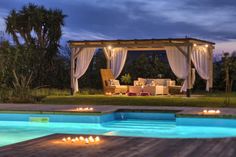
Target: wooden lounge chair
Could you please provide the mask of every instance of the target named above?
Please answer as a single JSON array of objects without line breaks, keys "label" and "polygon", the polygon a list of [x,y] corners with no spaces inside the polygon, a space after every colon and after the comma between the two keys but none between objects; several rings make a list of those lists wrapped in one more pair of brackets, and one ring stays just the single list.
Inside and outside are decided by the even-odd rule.
[{"label": "wooden lounge chair", "polygon": [[112,73],[111,69],[102,69],[100,70],[103,86],[104,94],[118,94],[123,93],[123,94],[127,92],[128,90],[128,86],[120,85],[113,86],[109,85],[109,81],[112,79],[115,79],[113,74]]}]

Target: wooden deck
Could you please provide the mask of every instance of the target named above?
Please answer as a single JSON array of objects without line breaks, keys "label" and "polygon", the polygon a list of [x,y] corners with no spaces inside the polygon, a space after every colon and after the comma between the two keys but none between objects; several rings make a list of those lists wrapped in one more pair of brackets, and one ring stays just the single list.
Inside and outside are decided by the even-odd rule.
[{"label": "wooden deck", "polygon": [[[165,139],[145,138],[127,137],[101,136],[101,142],[97,144],[66,143],[61,141],[62,137],[70,135],[56,134],[52,135],[33,140],[7,146],[0,148],[0,156],[3,157],[236,157],[236,138],[208,139]],[[75,137],[75,135],[71,135],[69,136]]]}]

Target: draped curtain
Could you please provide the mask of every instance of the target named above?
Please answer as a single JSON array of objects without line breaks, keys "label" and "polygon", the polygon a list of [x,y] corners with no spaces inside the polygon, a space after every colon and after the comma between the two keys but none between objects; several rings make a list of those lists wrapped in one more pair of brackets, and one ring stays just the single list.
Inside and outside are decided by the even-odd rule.
[{"label": "draped curtain", "polygon": [[74,52],[73,54],[79,53],[78,54],[74,59],[76,59],[76,64],[75,71],[73,77],[74,79],[73,84],[74,90],[76,93],[79,89],[78,88],[78,79],[84,75],[84,74],[88,68],[91,61],[94,55],[96,48],[84,48],[80,49],[78,48],[74,48]]},{"label": "draped curtain", "polygon": [[105,52],[106,59],[110,61],[111,65],[111,67],[110,67],[115,78],[117,78],[120,74],[125,64],[127,56],[127,48],[114,48],[110,50],[109,50],[105,48],[104,52]]},{"label": "draped curtain", "polygon": [[[187,90],[187,78],[188,74],[187,61],[185,56],[175,47],[171,47],[173,46],[169,47],[165,47],[166,52],[169,64],[174,74],[180,79],[184,79],[184,82],[181,89],[181,92]],[[186,52],[187,52],[187,47],[180,47]]]},{"label": "draped curtain", "polygon": [[191,56],[192,61],[196,69],[196,70],[202,79],[206,80],[207,81],[206,86],[206,90],[209,91],[210,81],[208,69],[209,65],[208,67],[209,63],[208,59],[209,57],[208,52],[208,48],[204,46],[195,46],[192,51]]}]

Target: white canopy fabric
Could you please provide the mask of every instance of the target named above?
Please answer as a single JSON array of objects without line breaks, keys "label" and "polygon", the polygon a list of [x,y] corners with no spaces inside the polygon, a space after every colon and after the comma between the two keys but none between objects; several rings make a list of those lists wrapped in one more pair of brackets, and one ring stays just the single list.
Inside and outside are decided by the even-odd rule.
[{"label": "white canopy fabric", "polygon": [[75,51],[71,54],[75,54],[78,53],[76,63],[75,71],[73,76],[74,78],[73,84],[74,90],[75,92],[79,91],[78,84],[78,79],[83,76],[86,71],[87,70],[92,59],[96,50],[96,48],[86,48],[78,49],[80,48],[75,48],[71,51]]},{"label": "white canopy fabric", "polygon": [[[187,62],[186,58],[177,48],[172,46],[167,46],[169,47],[165,47],[166,52],[169,64],[174,74],[180,79],[184,79],[184,82],[181,89],[181,93],[183,91],[187,91],[187,79],[188,73]],[[180,47],[186,52],[187,52],[187,47]]]},{"label": "white canopy fabric", "polygon": [[208,58],[209,58],[208,49],[207,47],[203,46],[195,46],[195,48],[194,46],[192,50],[191,57],[192,61],[197,71],[201,78],[207,81],[206,86],[206,90],[209,91],[210,81],[210,79],[208,69],[209,66],[208,65],[210,64]]},{"label": "white canopy fabric", "polygon": [[111,69],[114,76],[116,79],[119,76],[125,64],[127,56],[127,48],[114,48],[110,50],[106,49],[104,49],[105,55],[107,60],[109,60],[111,64]]}]

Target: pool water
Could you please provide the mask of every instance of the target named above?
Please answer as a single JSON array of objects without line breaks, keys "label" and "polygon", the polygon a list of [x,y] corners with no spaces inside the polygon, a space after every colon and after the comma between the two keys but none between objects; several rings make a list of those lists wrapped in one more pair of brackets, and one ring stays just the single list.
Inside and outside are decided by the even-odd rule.
[{"label": "pool water", "polygon": [[[56,133],[81,134],[88,134],[112,136],[127,136],[142,137],[165,138],[211,138],[234,137],[236,136],[236,120],[232,119],[201,118],[175,118],[175,114],[166,113],[154,113],[120,112],[118,113],[113,113],[101,116],[61,115],[26,114],[0,114],[0,146],[7,145]],[[49,118],[49,122],[39,123],[41,122],[32,122],[28,120],[33,117],[45,117]],[[63,118],[65,122],[62,122]]]}]

